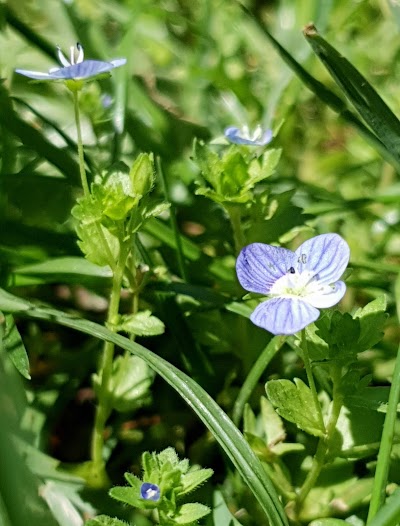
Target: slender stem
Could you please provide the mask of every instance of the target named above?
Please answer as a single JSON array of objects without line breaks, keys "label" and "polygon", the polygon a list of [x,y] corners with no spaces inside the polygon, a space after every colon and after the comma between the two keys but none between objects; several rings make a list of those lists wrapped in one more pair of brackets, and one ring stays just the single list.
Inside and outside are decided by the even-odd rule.
[{"label": "slender stem", "polygon": [[312,370],[311,363],[308,352],[308,346],[307,342],[305,329],[302,330],[301,338],[302,354],[307,376],[309,385],[312,395],[314,403],[315,408],[317,412],[319,421],[320,429],[325,431],[325,426],[321,409],[321,405],[320,405],[313,375]]},{"label": "slender stem", "polygon": [[168,183],[163,170],[160,157],[157,157],[156,162],[157,166],[157,170],[160,175],[163,184],[165,196],[167,200],[170,204],[170,219],[171,227],[173,231],[177,253],[179,272],[182,279],[187,282],[187,271],[183,252],[181,236],[179,230],[176,215],[176,207],[172,204],[169,193],[169,188]]},{"label": "slender stem", "polygon": [[324,437],[320,438],[311,468],[299,493],[296,503],[297,512],[299,511],[307,496],[315,484],[324,466],[327,453],[328,453],[331,440],[335,431],[337,422],[343,402],[343,399],[339,391],[339,385],[341,373],[340,367],[334,364],[332,368],[333,392],[333,396],[330,414],[326,428],[326,433]]},{"label": "slender stem", "polygon": [[238,255],[241,250],[246,244],[246,242],[241,223],[241,211],[240,206],[229,206],[231,205],[225,207],[228,214],[231,223],[233,234],[235,247],[235,251]]},{"label": "slender stem", "polygon": [[393,375],[392,384],[390,391],[388,404],[377,461],[377,465],[374,480],[371,499],[367,523],[368,525],[384,503],[390,463],[390,457],[394,436],[394,431],[397,415],[397,408],[400,398],[400,346],[399,346]]},{"label": "slender stem", "polygon": [[286,338],[283,336],[274,336],[261,353],[246,378],[233,407],[232,419],[236,426],[238,426],[242,417],[244,407],[254,389],[269,363],[278,351],[280,350],[284,343]]},{"label": "slender stem", "polygon": [[[93,472],[100,477],[104,472],[105,466],[103,458],[104,436],[104,432],[107,420],[110,415],[112,407],[112,395],[110,387],[110,382],[112,374],[114,351],[115,345],[110,342],[105,342],[102,361],[99,371],[99,376],[100,384],[98,396],[98,404],[96,409],[95,422],[92,439],[91,454],[93,465]],[[119,309],[121,289],[126,259],[126,254],[124,250],[121,250],[120,258],[113,276],[113,282],[107,318],[107,323],[111,328],[115,322],[118,315]]]},{"label": "slender stem", "polygon": [[77,131],[77,135],[78,143],[77,142],[78,149],[78,153],[79,165],[81,181],[84,193],[87,197],[90,193],[90,191],[87,179],[85,168],[83,145],[81,128],[79,108],[79,90],[72,90],[74,101],[74,110],[76,127]]}]

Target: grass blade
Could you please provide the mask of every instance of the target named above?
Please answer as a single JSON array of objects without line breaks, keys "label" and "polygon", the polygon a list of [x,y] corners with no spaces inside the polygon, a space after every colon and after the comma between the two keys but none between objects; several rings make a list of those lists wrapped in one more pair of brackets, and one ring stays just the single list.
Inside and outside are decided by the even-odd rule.
[{"label": "grass blade", "polygon": [[245,440],[243,436],[226,414],[208,394],[191,378],[166,361],[144,347],[93,322],[68,315],[55,309],[36,306],[27,301],[16,297],[0,289],[0,310],[17,312],[20,316],[43,320],[62,325],[113,343],[133,354],[139,356],[175,389],[195,412],[212,433],[246,482],[268,517],[270,524],[276,526],[288,525],[287,519],[274,487],[266,473],[261,463]]},{"label": "grass blade", "polygon": [[344,57],[332,46],[319,35],[315,27],[311,24],[304,29],[304,36],[343,92],[366,122],[376,134],[380,140],[398,163],[400,162],[400,121],[362,74]]}]

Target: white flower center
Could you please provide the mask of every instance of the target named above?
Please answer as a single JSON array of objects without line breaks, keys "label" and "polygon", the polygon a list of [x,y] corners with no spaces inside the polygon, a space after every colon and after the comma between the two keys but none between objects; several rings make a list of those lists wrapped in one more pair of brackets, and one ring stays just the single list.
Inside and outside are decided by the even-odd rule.
[{"label": "white flower center", "polygon": [[261,139],[263,135],[263,131],[261,125],[257,125],[257,126],[253,132],[254,133],[250,133],[249,127],[246,125],[241,128],[240,135],[243,139],[249,140],[255,142],[253,141],[257,141]]},{"label": "white flower center", "polygon": [[148,488],[146,492],[146,497],[147,499],[151,499],[158,494],[156,489]]},{"label": "white flower center", "polygon": [[[57,52],[59,60],[63,67],[68,67],[83,62],[84,58],[84,52],[83,47],[78,42],[75,46],[70,46],[70,60],[67,59],[61,50],[59,46],[57,46]],[[53,68],[54,71],[60,68]]]},{"label": "white flower center", "polygon": [[299,298],[308,299],[306,298],[315,295],[323,295],[331,293],[334,288],[334,286],[324,284],[319,281],[317,276],[314,272],[307,270],[300,273],[291,268],[287,273],[276,281],[270,289],[269,294],[274,297]]}]

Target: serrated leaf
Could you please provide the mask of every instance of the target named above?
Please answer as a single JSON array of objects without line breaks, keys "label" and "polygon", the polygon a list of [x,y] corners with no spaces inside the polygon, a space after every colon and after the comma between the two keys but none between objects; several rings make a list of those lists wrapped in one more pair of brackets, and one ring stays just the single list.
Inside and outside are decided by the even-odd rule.
[{"label": "serrated leaf", "polygon": [[[3,329],[2,339],[2,345],[3,349],[8,355],[15,367],[23,377],[29,380],[31,379],[29,371],[29,359],[23,342],[11,314],[7,314],[4,319]],[[0,312],[0,317],[2,316]]]},{"label": "serrated leaf", "polygon": [[320,423],[317,409],[314,404],[314,400],[310,389],[301,379],[295,378],[294,383],[286,379],[269,381],[266,385],[267,396],[276,409],[279,415],[289,421],[294,423],[301,429],[315,436],[323,437],[325,432]]},{"label": "serrated leaf", "polygon": [[198,469],[191,471],[181,476],[181,482],[184,488],[178,492],[180,496],[187,494],[194,490],[201,485],[210,478],[213,474],[213,470],[209,468],[203,469]]},{"label": "serrated leaf", "polygon": [[134,314],[121,316],[120,321],[117,325],[117,330],[138,336],[153,336],[163,334],[165,330],[165,325],[160,319],[152,315],[151,311],[145,310]]},{"label": "serrated leaf", "polygon": [[100,515],[96,517],[89,520],[85,522],[85,526],[130,526],[126,522],[121,520],[104,515]]},{"label": "serrated leaf", "polygon": [[196,503],[187,503],[179,507],[177,511],[174,515],[174,520],[176,524],[190,524],[201,519],[211,512],[210,508],[202,504]]},{"label": "serrated leaf", "polygon": [[263,155],[260,159],[254,159],[248,167],[248,177],[243,188],[243,190],[247,191],[252,189],[257,183],[262,181],[268,178],[273,174],[278,163],[281,155],[281,149],[268,149]]},{"label": "serrated leaf", "polygon": [[109,495],[113,498],[124,503],[136,508],[147,508],[146,504],[152,501],[147,501],[141,498],[140,493],[135,488],[129,487],[115,486],[109,490]]}]

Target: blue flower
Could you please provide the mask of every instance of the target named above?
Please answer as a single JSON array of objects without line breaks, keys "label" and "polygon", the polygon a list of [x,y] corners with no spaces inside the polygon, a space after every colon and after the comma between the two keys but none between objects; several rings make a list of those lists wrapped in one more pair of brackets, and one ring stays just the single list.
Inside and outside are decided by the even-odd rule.
[{"label": "blue flower", "polygon": [[62,67],[53,68],[47,73],[19,69],[14,70],[20,74],[36,80],[80,80],[90,78],[109,71],[126,63],[126,58],[115,59],[110,61],[84,60],[84,49],[78,42],[76,48],[71,45],[70,52],[70,60],[67,59],[58,46],[57,50],[57,54]]},{"label": "blue flower", "polygon": [[320,313],[318,309],[331,307],[340,301],[346,290],[344,282],[338,281],[349,263],[350,251],[347,244],[338,234],[323,234],[306,241],[294,252],[290,250],[259,243],[254,243],[247,246],[240,252],[236,265],[237,276],[242,287],[249,291],[269,295],[269,299],[263,302],[255,309],[250,318],[252,322],[274,334],[294,334],[316,320]]},{"label": "blue flower", "polygon": [[150,483],[145,482],[141,484],[140,492],[141,498],[146,500],[157,501],[160,499],[160,489],[158,485]]},{"label": "blue flower", "polygon": [[272,130],[268,129],[264,131],[259,124],[255,129],[253,133],[250,133],[248,126],[244,126],[241,128],[234,127],[232,126],[225,129],[224,134],[225,136],[231,143],[243,145],[258,146],[264,146],[271,142],[273,137]]}]

